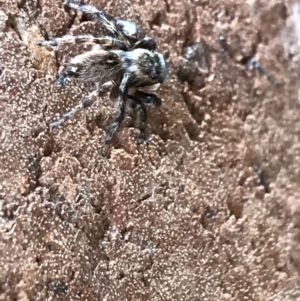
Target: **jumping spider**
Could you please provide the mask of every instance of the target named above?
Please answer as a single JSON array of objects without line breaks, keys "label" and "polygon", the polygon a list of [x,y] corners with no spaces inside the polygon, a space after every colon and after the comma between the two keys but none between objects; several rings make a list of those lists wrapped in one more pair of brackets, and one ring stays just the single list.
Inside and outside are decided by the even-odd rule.
[{"label": "jumping spider", "polygon": [[109,32],[109,36],[99,37],[95,37],[91,35],[82,35],[74,36],[68,35],[46,41],[39,41],[38,46],[57,46],[62,43],[86,43],[94,45],[92,50],[74,57],[68,64],[62,73],[58,78],[58,82],[61,86],[65,86],[65,79],[73,77],[80,81],[87,83],[95,83],[97,88],[92,92],[83,98],[80,103],[68,112],[61,116],[58,120],[51,123],[50,127],[55,128],[67,120],[75,113],[81,109],[90,105],[93,103],[92,98],[99,96],[104,92],[111,88],[111,98],[116,98],[115,112],[111,123],[106,130],[105,142],[109,142],[113,138],[125,116],[125,113],[133,109],[136,111],[136,115],[135,126],[141,129],[146,127],[147,115],[145,103],[156,107],[161,105],[161,100],[157,95],[153,94],[164,81],[167,75],[167,67],[165,59],[161,53],[157,51],[157,46],[155,40],[150,37],[144,36],[136,25],[129,21],[114,18],[111,16],[91,5],[74,3],[68,0],[64,3],[67,7],[75,9],[89,15],[100,24]]}]

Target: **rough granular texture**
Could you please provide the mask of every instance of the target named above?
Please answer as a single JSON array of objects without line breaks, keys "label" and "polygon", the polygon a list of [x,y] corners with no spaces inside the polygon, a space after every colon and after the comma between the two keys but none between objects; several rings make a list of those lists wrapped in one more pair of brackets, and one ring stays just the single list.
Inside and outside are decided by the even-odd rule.
[{"label": "rough granular texture", "polygon": [[[36,46],[37,40],[69,34],[88,33],[99,35],[103,32],[91,20],[63,7],[62,1],[0,0],[0,269],[0,301],[59,300],[147,301],[174,300],[197,301],[283,301],[300,300],[300,85],[300,4],[296,1],[256,0],[250,1],[228,0],[188,1],[175,0],[131,1],[89,1],[114,15],[132,20],[150,35],[156,38],[160,48],[169,60],[169,76],[159,91],[164,103],[160,109],[148,109],[149,121],[152,131],[152,144],[136,146],[129,116],[118,134],[119,142],[108,149],[102,145],[103,130],[111,117],[113,105],[105,95],[91,107],[80,112],[56,130],[49,130],[49,123],[79,102],[90,87],[73,82],[61,89],[55,82],[56,75],[69,59],[87,48],[64,45],[55,50]],[[259,70],[265,70],[270,76],[264,76]]]}]

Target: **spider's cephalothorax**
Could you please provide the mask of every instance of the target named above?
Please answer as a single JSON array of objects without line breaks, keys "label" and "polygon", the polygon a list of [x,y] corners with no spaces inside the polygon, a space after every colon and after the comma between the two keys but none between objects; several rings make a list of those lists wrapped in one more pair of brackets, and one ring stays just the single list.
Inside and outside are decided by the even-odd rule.
[{"label": "spider's cephalothorax", "polygon": [[61,43],[89,43],[94,45],[92,50],[74,57],[68,64],[57,80],[63,86],[67,78],[72,77],[80,81],[88,83],[96,83],[97,89],[85,97],[79,104],[56,121],[50,124],[52,128],[57,127],[77,111],[91,104],[93,97],[101,94],[109,88],[113,88],[111,95],[116,95],[116,101],[115,114],[112,122],[106,131],[106,135],[105,140],[108,142],[114,136],[125,116],[126,110],[136,109],[136,126],[140,127],[145,126],[147,117],[146,113],[145,104],[156,106],[161,105],[161,99],[153,93],[164,81],[167,74],[167,68],[165,58],[161,53],[156,51],[156,42],[152,38],[143,36],[138,27],[132,22],[119,19],[115,19],[111,16],[91,5],[73,3],[67,0],[64,5],[78,10],[86,14],[89,14],[109,32],[110,36],[98,37],[86,35],[73,36],[69,35],[47,41],[39,41],[37,45],[44,46],[56,46]]}]

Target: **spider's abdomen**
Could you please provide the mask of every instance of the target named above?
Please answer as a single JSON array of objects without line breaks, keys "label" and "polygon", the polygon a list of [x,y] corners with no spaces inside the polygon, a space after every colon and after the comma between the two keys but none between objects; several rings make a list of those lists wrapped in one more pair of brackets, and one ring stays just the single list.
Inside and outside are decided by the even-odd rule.
[{"label": "spider's abdomen", "polygon": [[67,68],[72,71],[74,75],[78,80],[86,82],[94,82],[101,83],[117,78],[122,68],[122,64],[119,57],[116,53],[102,50],[96,50],[85,53],[79,55],[73,58]]}]

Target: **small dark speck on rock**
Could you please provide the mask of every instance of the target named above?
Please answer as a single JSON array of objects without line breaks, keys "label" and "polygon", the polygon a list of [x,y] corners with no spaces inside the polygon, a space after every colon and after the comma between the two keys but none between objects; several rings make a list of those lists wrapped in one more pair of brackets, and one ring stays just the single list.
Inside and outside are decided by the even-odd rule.
[{"label": "small dark speck on rock", "polygon": [[185,188],[185,185],[181,184],[180,186],[179,184],[178,192],[179,194],[183,192],[184,192]]},{"label": "small dark speck on rock", "polygon": [[65,294],[68,289],[68,285],[62,280],[61,280],[57,279],[59,280],[53,280],[48,283],[48,291],[54,292],[53,293],[58,295]]},{"label": "small dark speck on rock", "polygon": [[211,218],[217,214],[217,212],[213,210],[207,210],[205,213],[205,217],[207,218]]}]

